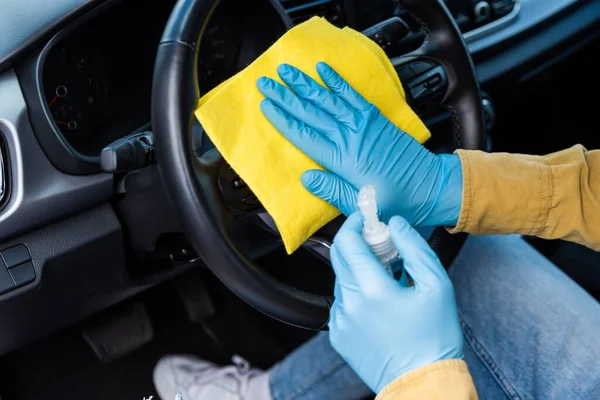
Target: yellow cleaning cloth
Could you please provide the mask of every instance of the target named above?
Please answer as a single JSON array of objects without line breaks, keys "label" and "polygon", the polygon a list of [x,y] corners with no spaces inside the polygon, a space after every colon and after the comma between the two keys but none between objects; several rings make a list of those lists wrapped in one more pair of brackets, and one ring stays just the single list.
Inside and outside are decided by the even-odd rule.
[{"label": "yellow cleaning cloth", "polygon": [[301,184],[301,176],[307,169],[324,169],[295,147],[271,125],[260,110],[260,102],[264,98],[255,86],[258,77],[265,76],[281,81],[277,74],[277,67],[285,62],[298,68],[323,85],[316,71],[316,64],[320,61],[326,62],[399,128],[410,134],[422,143],[430,137],[430,132],[406,103],[404,91],[392,65],[381,48],[365,36],[349,28],[339,29],[320,17],[314,17],[290,30],[249,66],[202,97],[195,114],[210,138],[223,157],[247,184],[274,220],[282,237],[287,252],[291,254],[309,237],[340,213],[337,209],[309,193]]}]

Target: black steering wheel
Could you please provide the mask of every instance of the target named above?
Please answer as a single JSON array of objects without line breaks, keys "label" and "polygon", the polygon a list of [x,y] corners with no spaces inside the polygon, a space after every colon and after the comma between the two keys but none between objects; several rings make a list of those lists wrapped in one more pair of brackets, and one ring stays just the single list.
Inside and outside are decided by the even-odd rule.
[{"label": "black steering wheel", "polygon": [[[296,326],[312,329],[326,329],[333,297],[304,292],[279,281],[253,263],[248,255],[251,241],[234,228],[236,221],[249,212],[233,206],[224,194],[221,179],[224,162],[217,151],[209,151],[199,156],[193,149],[192,129],[199,92],[197,73],[198,47],[208,20],[218,4],[219,0],[179,0],[175,5],[164,31],[158,50],[154,72],[152,102],[152,122],[159,167],[173,206],[177,209],[186,235],[204,262],[225,285],[248,304],[274,318]],[[423,27],[427,35],[423,44],[418,50],[393,60],[397,69],[416,60],[425,60],[443,69],[445,82],[442,104],[451,112],[453,123],[453,140],[456,148],[483,149],[485,128],[482,111],[480,92],[472,61],[461,34],[442,0],[397,0],[398,5],[410,13]],[[436,228],[429,242],[447,268],[464,244],[465,235],[450,235],[444,228]]]}]

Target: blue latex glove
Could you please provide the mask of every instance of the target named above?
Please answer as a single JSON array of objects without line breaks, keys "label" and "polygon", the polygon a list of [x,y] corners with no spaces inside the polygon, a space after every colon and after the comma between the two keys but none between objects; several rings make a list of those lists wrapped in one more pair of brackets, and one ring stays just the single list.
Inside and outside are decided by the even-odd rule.
[{"label": "blue latex glove", "polygon": [[458,317],[453,287],[446,272],[433,251],[422,237],[402,217],[392,217],[389,225],[392,239],[404,261],[404,267],[414,281],[414,287],[403,286],[389,276],[373,254],[361,235],[362,222],[359,214],[355,213],[348,218],[336,236],[331,251],[332,264],[336,274],[335,298],[329,323],[331,344],[350,366],[375,393],[379,393],[390,382],[411,371],[437,361],[449,359],[461,359],[463,355],[463,337]]},{"label": "blue latex glove", "polygon": [[377,192],[381,217],[386,223],[392,215],[402,215],[414,226],[453,226],[457,223],[462,200],[462,171],[458,155],[437,155],[429,151],[409,135],[400,130],[359,94],[326,63],[317,63],[317,71],[330,90],[323,87],[294,67],[284,64],[278,68],[279,76],[292,90],[269,78],[261,77],[256,84],[266,98],[261,104],[262,111],[276,129],[298,148],[330,172],[313,170],[303,173],[302,180],[304,186],[315,195],[329,202],[347,216],[357,210],[356,202],[359,188],[366,184],[372,184]]}]

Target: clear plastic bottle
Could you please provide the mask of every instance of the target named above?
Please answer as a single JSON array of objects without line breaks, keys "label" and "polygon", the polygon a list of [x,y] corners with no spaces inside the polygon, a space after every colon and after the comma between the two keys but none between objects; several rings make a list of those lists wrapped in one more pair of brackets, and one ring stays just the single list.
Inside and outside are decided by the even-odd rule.
[{"label": "clear plastic bottle", "polygon": [[364,218],[364,225],[362,231],[363,237],[379,261],[389,274],[397,279],[406,279],[406,274],[403,273],[403,262],[391,239],[389,228],[385,223],[379,220],[378,215],[378,210],[376,198],[376,191],[372,185],[366,185],[360,189],[357,204]]}]

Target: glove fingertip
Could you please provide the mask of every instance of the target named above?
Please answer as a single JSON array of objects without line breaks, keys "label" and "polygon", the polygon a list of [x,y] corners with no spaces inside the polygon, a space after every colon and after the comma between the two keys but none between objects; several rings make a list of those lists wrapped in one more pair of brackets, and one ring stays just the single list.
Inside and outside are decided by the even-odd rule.
[{"label": "glove fingertip", "polygon": [[313,170],[306,170],[301,176],[301,181],[304,187],[308,190],[312,192],[317,179],[318,178],[317,171]]},{"label": "glove fingertip", "polygon": [[395,230],[402,231],[406,230],[410,228],[410,225],[407,220],[400,216],[393,216],[389,221],[389,223],[390,229]]},{"label": "glove fingertip", "polygon": [[264,111],[273,107],[273,103],[267,98],[261,100],[260,105],[261,110]]},{"label": "glove fingertip", "polygon": [[323,62],[319,62],[316,69],[319,75],[325,84],[331,88],[331,85],[337,85],[339,75],[334,71],[332,67],[327,64]]},{"label": "glove fingertip", "polygon": [[318,61],[316,65],[317,72],[322,73],[328,74],[328,75],[333,71],[331,67],[326,63],[322,61]]},{"label": "glove fingertip", "polygon": [[360,211],[356,211],[349,214],[347,220],[347,226],[352,227],[355,231],[357,226],[361,229],[362,229],[363,217],[361,212]]},{"label": "glove fingertip", "polygon": [[365,255],[369,258],[374,257],[372,252],[368,245],[364,240],[361,233],[362,227],[362,222],[358,219],[349,218],[346,222],[344,228],[339,230],[334,239],[334,241],[343,260],[345,255]]},{"label": "glove fingertip", "polygon": [[263,113],[267,116],[271,115],[274,113],[279,113],[279,111],[277,107],[270,99],[266,98],[267,99],[263,99],[260,103],[260,108]]},{"label": "glove fingertip", "polygon": [[259,88],[264,86],[269,80],[270,79],[265,76],[260,76],[256,81],[256,86],[260,87]]},{"label": "glove fingertip", "polygon": [[306,190],[310,192],[314,195],[328,202],[332,201],[332,194],[328,188],[329,186],[324,183],[327,177],[323,171],[317,170],[308,170],[303,173],[301,177],[301,181]]},{"label": "glove fingertip", "polygon": [[408,254],[401,254],[404,253],[413,253],[418,249],[430,249],[426,241],[411,225],[407,220],[400,216],[393,216],[388,223],[392,240],[402,256],[408,256]]},{"label": "glove fingertip", "polygon": [[284,75],[288,75],[294,71],[294,67],[289,64],[285,63],[278,65],[277,71],[280,76]]},{"label": "glove fingertip", "polygon": [[261,89],[267,88],[270,83],[270,79],[269,78],[265,76],[262,76],[257,79],[257,86],[260,90]]}]

